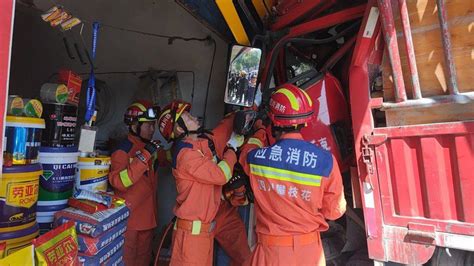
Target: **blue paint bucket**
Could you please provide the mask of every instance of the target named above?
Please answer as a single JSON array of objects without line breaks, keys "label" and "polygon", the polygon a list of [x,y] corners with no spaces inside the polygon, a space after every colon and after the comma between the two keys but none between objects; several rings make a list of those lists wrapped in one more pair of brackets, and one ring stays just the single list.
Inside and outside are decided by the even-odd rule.
[{"label": "blue paint bucket", "polygon": [[37,210],[37,221],[43,232],[45,228],[50,228],[54,218],[54,214],[59,211],[68,207],[67,204],[68,199],[72,194],[75,182],[75,175],[79,153],[76,147],[63,148],[41,147],[39,153],[39,160],[43,168],[43,174],[40,178],[39,196]]},{"label": "blue paint bucket", "polygon": [[3,156],[3,163],[5,166],[20,165],[33,164],[38,162],[38,151],[41,144],[41,135],[42,131],[45,127],[45,122],[43,119],[27,117],[23,117],[7,116],[5,124],[5,144]]}]

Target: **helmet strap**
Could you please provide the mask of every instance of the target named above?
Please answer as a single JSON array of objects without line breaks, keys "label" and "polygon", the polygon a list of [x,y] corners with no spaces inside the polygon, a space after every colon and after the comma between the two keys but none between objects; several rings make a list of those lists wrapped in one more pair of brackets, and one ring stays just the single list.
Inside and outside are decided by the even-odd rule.
[{"label": "helmet strap", "polygon": [[[189,134],[189,130],[188,130],[186,125],[184,121],[181,117],[179,117],[176,122],[177,124],[184,132],[179,135],[180,136],[175,137],[175,139],[181,139],[188,135]],[[173,123],[173,129],[174,131],[174,127],[175,123]],[[173,120],[174,122],[174,117]]]},{"label": "helmet strap", "polygon": [[143,123],[144,122],[138,122],[136,132],[133,131],[132,126],[132,125],[129,126],[129,130],[130,134],[131,134],[137,137],[142,141],[145,143],[149,142],[150,140],[143,138],[140,133],[141,133],[141,127]]},{"label": "helmet strap", "polygon": [[284,133],[298,132],[306,125],[304,124],[300,124],[292,126],[283,127],[279,126],[274,126],[276,125],[272,124],[272,136],[275,137]]}]

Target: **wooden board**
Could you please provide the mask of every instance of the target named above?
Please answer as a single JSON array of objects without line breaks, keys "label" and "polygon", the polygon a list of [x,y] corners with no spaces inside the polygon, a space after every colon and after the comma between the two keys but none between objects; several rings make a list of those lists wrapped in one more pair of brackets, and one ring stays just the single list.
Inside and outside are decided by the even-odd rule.
[{"label": "wooden board", "polygon": [[386,116],[387,126],[396,126],[411,125],[435,123],[474,120],[474,102],[466,104],[454,104],[435,107],[410,109],[399,111],[390,110],[385,112]]},{"label": "wooden board", "polygon": [[[408,0],[407,4],[412,31],[412,35],[421,87],[423,97],[446,94],[447,90],[443,49],[437,12],[436,1],[432,0]],[[452,50],[458,78],[459,90],[462,92],[474,91],[474,1],[470,0],[461,0],[449,1],[446,2],[450,34],[451,32]],[[412,99],[412,87],[409,69],[408,67],[403,34],[402,34],[397,1],[392,1],[397,30],[399,48],[407,93],[408,97]],[[390,66],[385,66],[384,69],[385,90],[384,97],[386,101],[394,101],[393,86],[390,79],[386,80],[390,75]]]},{"label": "wooden board", "polygon": [[[444,56],[436,4],[435,0],[408,0],[407,4],[412,31],[412,35],[421,87],[423,97],[448,94],[446,82],[446,76],[444,60]],[[446,4],[452,44],[452,51],[456,68],[460,93],[474,91],[474,0],[447,0]],[[419,124],[470,120],[474,119],[474,103],[459,105],[454,104],[443,106],[405,110],[391,110],[386,112],[387,126],[395,126]],[[397,30],[398,42],[408,99],[412,99],[412,85],[407,60],[404,37],[402,33],[397,0],[392,2]],[[390,65],[387,54],[385,54],[382,67],[383,75],[384,101],[389,102],[394,102],[394,92]]]}]

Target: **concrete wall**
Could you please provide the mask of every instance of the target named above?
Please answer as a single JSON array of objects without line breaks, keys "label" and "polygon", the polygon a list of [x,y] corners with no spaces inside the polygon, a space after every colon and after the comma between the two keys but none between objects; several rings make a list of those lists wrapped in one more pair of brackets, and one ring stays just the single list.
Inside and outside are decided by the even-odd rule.
[{"label": "concrete wall", "polygon": [[[210,32],[172,0],[136,0],[132,1],[120,0],[103,0],[99,1],[89,0],[65,0],[56,2],[62,5],[73,14],[86,22],[83,33],[83,37],[89,49],[91,41],[90,34],[91,22],[97,20],[107,25],[160,34],[202,38],[211,35],[216,40],[217,48],[214,68],[210,85],[206,124],[207,128],[214,126],[222,116],[224,108],[223,101],[228,45]],[[168,45],[168,40],[119,30],[104,26],[100,29],[97,53],[96,72],[122,72],[146,70],[150,68],[159,69],[195,71],[195,90],[193,114],[201,116],[204,111],[205,93],[213,49],[212,45],[199,42],[185,42],[177,39],[172,45]],[[81,38],[79,34],[80,25],[70,32],[62,33],[41,20],[40,16],[41,12],[21,5],[17,5],[11,66],[10,94],[18,94],[27,97],[38,97],[41,85],[49,80],[54,80],[54,74],[61,68],[69,68],[80,73],[88,73],[89,65],[83,65],[77,60],[69,60],[62,40],[63,36],[68,37],[72,47],[74,40],[82,47]],[[108,111],[113,113],[109,121],[101,126],[99,138],[106,139],[122,122],[122,114],[136,92],[139,74],[107,74],[96,76],[107,83],[111,90],[110,104],[113,108]],[[162,224],[171,216],[170,208],[174,201],[174,184],[168,170],[163,170],[158,194],[160,202],[160,223]],[[190,101],[191,82],[188,77],[181,83],[184,99]],[[35,5],[43,11],[51,7],[52,1],[36,0]]]}]

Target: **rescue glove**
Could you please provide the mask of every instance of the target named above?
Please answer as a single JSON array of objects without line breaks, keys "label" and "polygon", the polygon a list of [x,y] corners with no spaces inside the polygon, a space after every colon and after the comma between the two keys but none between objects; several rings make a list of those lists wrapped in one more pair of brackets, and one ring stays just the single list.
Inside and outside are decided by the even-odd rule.
[{"label": "rescue glove", "polygon": [[223,187],[223,192],[224,198],[228,201],[234,206],[243,206],[247,204],[251,198],[248,193],[251,193],[249,178],[245,173],[240,165],[236,164],[234,168],[233,176]]},{"label": "rescue glove", "polygon": [[157,150],[161,148],[161,144],[157,141],[151,140],[145,145],[144,149],[150,153],[150,155],[153,155]]},{"label": "rescue glove", "polygon": [[228,142],[227,141],[227,146],[231,148],[235,151],[237,151],[239,147],[243,145],[244,141],[244,137],[241,135],[237,134],[233,132]]},{"label": "rescue glove", "polygon": [[242,168],[236,165],[234,168],[233,176],[229,179],[229,180],[224,186],[225,189],[227,190],[231,190],[236,189],[247,184],[249,181],[249,177],[245,175],[245,173],[240,169]]}]

